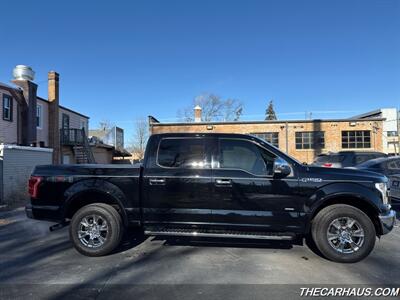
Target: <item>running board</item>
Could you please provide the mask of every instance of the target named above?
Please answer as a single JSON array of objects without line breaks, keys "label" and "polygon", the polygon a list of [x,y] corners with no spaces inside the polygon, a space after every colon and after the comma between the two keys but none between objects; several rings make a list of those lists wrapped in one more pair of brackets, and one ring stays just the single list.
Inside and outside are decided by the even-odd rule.
[{"label": "running board", "polygon": [[144,235],[159,236],[173,236],[196,237],[207,237],[230,238],[246,239],[277,240],[293,240],[295,237],[295,235],[287,234],[286,235],[273,233],[240,232],[236,231],[222,232],[212,232],[202,231],[184,230],[180,229],[178,230],[174,230],[168,229],[170,230],[159,230],[161,231],[153,230],[146,230]]}]

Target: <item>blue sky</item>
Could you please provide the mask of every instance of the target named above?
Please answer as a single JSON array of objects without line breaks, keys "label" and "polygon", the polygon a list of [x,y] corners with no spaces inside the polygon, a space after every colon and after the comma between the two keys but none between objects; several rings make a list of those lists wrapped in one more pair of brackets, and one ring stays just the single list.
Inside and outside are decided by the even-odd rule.
[{"label": "blue sky", "polygon": [[177,110],[190,105],[194,97],[204,92],[212,92],[224,98],[238,98],[244,103],[244,119],[262,119],[268,99],[273,99],[279,118],[304,118],[306,111],[313,111],[313,117],[342,117],[380,107],[400,106],[400,1],[337,0],[333,1],[316,0],[212,1],[205,0],[159,1],[6,1],[2,3],[0,23],[0,82],[10,82],[12,68],[18,64],[27,64],[34,68],[40,96],[47,97],[47,71],[54,69],[60,73],[61,104],[91,116],[91,126],[95,127],[101,119],[107,119],[124,128],[129,139],[133,120],[150,114],[162,120],[171,120],[177,117]]}]

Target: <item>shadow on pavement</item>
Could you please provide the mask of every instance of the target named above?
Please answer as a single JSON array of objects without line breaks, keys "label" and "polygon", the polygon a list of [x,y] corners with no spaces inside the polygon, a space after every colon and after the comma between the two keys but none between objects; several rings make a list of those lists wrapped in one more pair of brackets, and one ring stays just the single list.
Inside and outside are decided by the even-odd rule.
[{"label": "shadow on pavement", "polygon": [[[246,261],[251,266],[246,270],[242,270],[245,264],[233,264],[231,260],[224,260],[224,251],[220,251],[216,254],[206,249],[210,247],[243,248],[234,252],[238,260],[247,255],[249,248],[290,250],[299,242],[259,241],[224,240],[204,238],[175,238],[155,237],[150,240],[137,230],[128,230],[121,245],[114,254],[104,257],[94,258],[84,257],[73,250],[66,229],[49,233],[48,224],[25,219],[21,219],[0,227],[0,299],[2,289],[8,289],[9,295],[25,298],[50,299],[88,299],[126,295],[127,290],[132,289],[130,296],[140,299],[152,299],[152,297],[170,299],[179,299],[181,295],[175,292],[179,285],[162,286],[162,282],[167,282],[175,272],[185,272],[185,282],[199,282],[211,274],[218,274],[220,282],[228,282],[230,272],[242,272],[244,277],[252,272],[257,272],[257,267]],[[340,278],[340,274],[351,275],[357,282],[374,283],[396,283],[400,281],[398,273],[400,262],[398,254],[392,249],[399,249],[394,241],[396,232],[382,239],[383,246],[364,261],[352,265],[337,264],[321,259],[311,259],[307,262],[295,260],[293,273],[314,271],[321,268],[321,273],[333,278]],[[238,285],[227,285],[227,290],[218,295],[228,299],[227,295],[235,296],[240,295],[242,288]],[[185,296],[190,296],[194,299],[199,299],[200,294],[218,287],[218,285],[209,285],[199,292],[192,287]],[[270,259],[267,260],[278,275],[287,276],[286,270],[278,269],[283,262]],[[218,268],[211,273],[212,262],[219,262]],[[54,280],[66,284],[48,284]],[[290,260],[291,251],[281,251],[288,253],[286,257]],[[159,247],[161,240],[166,247]],[[36,283],[28,287],[25,283]],[[267,256],[273,251],[265,251]],[[174,246],[193,246],[191,247],[172,247]],[[154,282],[154,284],[140,284]],[[294,249],[293,253],[300,250]],[[214,260],[208,260],[210,256]],[[331,274],[339,274],[337,277]]]},{"label": "shadow on pavement", "polygon": [[130,250],[131,249],[136,247],[144,242],[148,237],[147,237],[143,234],[143,230],[132,228],[128,228],[125,232],[120,246],[114,251],[113,250],[113,254],[115,254]]}]

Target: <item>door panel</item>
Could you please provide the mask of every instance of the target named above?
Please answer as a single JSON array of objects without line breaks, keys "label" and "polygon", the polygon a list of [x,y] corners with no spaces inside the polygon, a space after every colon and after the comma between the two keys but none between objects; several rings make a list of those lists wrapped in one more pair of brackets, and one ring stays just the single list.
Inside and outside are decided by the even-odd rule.
[{"label": "door panel", "polygon": [[211,211],[212,203],[209,196],[211,192],[211,170],[182,170],[176,171],[172,170],[165,172],[160,172],[160,170],[153,170],[156,172],[148,172],[144,178],[144,184],[145,198],[143,210],[146,223],[192,223],[205,222],[207,217],[211,217]]},{"label": "door panel", "polygon": [[[217,167],[213,169],[214,197],[219,204],[218,209],[213,209],[214,220],[222,226],[245,230],[253,230],[299,232],[303,230],[302,212],[302,199],[296,195],[298,188],[298,179],[294,176],[281,179],[273,178],[271,166],[268,160],[263,168],[259,163],[259,158],[255,158],[251,152],[259,149],[257,145],[248,145],[250,152],[237,148],[245,147],[251,141],[221,141],[217,157],[218,162]],[[231,160],[230,156],[236,157],[237,163]],[[220,185],[221,179],[228,183]]]},{"label": "door panel", "polygon": [[[214,201],[210,196],[212,192],[212,184],[211,177],[212,173],[210,164],[209,141],[206,139],[198,139],[192,144],[189,139],[176,141],[171,139],[163,144],[161,143],[155,154],[156,156],[160,148],[160,153],[164,153],[151,163],[153,165],[145,169],[143,180],[143,212],[145,224],[158,226],[171,225],[200,225],[209,221],[212,217],[211,210],[214,206]],[[205,151],[204,157],[197,155],[198,151]]]},{"label": "door panel", "polygon": [[294,232],[301,231],[303,227],[303,222],[300,213],[302,209],[300,203],[303,200],[292,192],[298,189],[298,179],[278,179],[254,177],[241,171],[214,170],[213,176],[214,182],[222,178],[231,180],[231,186],[224,186],[214,185],[214,196],[220,205],[217,209],[213,209],[213,216],[216,221],[221,224],[249,229],[251,227],[256,230],[285,231]]}]

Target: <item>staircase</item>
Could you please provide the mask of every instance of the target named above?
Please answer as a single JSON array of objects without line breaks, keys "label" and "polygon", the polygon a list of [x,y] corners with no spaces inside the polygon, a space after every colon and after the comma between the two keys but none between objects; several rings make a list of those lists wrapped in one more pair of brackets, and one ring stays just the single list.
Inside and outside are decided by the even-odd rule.
[{"label": "staircase", "polygon": [[91,164],[96,163],[84,129],[61,129],[61,141],[62,145],[67,145],[72,146],[75,158],[76,164]]},{"label": "staircase", "polygon": [[79,146],[77,145],[78,146],[73,146],[73,150],[75,158],[77,164],[84,164],[91,163],[89,158],[86,152],[84,147],[80,145]]}]

